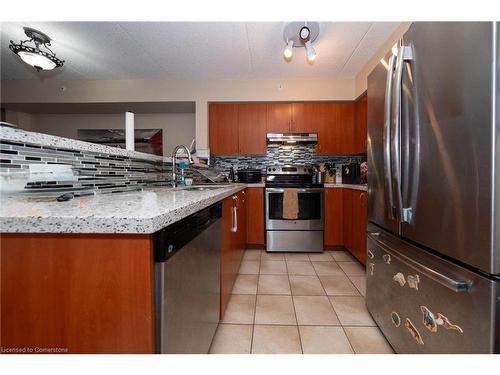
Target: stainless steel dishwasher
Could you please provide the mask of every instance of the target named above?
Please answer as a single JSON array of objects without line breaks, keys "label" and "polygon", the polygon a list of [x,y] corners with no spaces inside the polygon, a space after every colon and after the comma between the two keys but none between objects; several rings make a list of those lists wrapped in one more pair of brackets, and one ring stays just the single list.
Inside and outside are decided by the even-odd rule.
[{"label": "stainless steel dishwasher", "polygon": [[208,353],[209,348],[219,321],[220,287],[220,241],[222,205],[217,203],[163,229],[154,234],[155,315],[156,353]]}]

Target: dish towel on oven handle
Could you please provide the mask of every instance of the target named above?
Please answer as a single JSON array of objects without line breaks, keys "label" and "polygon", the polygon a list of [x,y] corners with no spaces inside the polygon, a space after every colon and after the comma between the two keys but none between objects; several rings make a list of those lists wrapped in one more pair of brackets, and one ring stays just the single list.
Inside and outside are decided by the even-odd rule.
[{"label": "dish towel on oven handle", "polygon": [[299,208],[298,203],[298,189],[286,188],[288,189],[284,189],[283,198],[283,212],[282,214],[284,219],[296,220],[298,217]]}]

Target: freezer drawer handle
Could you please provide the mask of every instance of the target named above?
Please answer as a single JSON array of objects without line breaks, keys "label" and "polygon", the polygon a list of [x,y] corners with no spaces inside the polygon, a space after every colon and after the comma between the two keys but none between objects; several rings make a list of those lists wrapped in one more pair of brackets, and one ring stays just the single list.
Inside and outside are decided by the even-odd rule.
[{"label": "freezer drawer handle", "polygon": [[472,283],[471,281],[456,280],[451,277],[430,268],[394,250],[388,245],[380,239],[369,235],[369,237],[373,240],[380,246],[388,253],[395,258],[429,278],[454,291],[455,292],[465,292],[471,289]]}]

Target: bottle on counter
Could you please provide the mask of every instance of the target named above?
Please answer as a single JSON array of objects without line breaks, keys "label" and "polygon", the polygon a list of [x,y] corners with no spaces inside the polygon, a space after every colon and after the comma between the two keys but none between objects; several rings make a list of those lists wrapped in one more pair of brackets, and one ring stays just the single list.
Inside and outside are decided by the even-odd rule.
[{"label": "bottle on counter", "polygon": [[235,173],[233,166],[231,166],[229,173],[229,178],[230,182],[236,182]]}]

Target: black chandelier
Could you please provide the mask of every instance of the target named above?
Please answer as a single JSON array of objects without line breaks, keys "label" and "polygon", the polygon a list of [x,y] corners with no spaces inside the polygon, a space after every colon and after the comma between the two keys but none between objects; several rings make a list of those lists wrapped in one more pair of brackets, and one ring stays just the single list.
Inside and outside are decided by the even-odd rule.
[{"label": "black chandelier", "polygon": [[[45,70],[51,70],[60,67],[64,64],[64,60],[59,59],[53,51],[49,48],[51,40],[49,36],[35,29],[24,27],[24,32],[29,39],[22,41],[18,44],[14,43],[11,39],[9,47],[13,52],[27,64],[33,67],[38,71]],[[34,46],[26,45],[31,42]],[[45,50],[41,50],[42,46]]]}]

